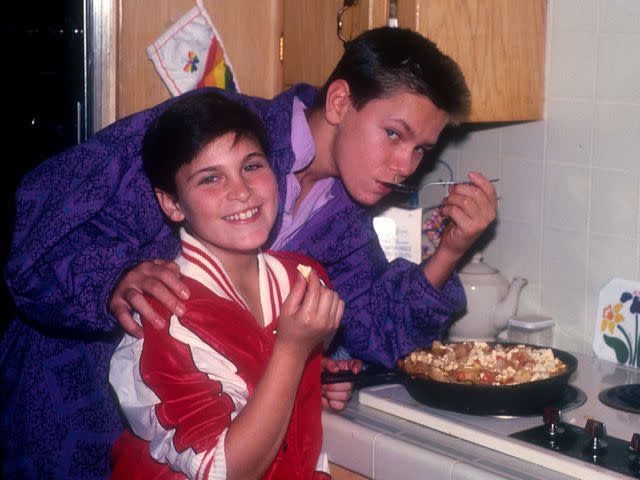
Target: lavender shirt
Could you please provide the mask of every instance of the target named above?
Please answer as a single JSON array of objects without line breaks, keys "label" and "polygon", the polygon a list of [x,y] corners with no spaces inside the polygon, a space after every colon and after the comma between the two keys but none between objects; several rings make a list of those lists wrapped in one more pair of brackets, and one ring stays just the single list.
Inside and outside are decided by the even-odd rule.
[{"label": "lavender shirt", "polygon": [[315,147],[313,139],[305,114],[306,107],[299,97],[294,97],[291,125],[291,143],[295,158],[291,172],[286,175],[286,190],[281,227],[271,248],[275,250],[281,250],[291,238],[295,236],[309,218],[332,198],[331,189],[335,180],[331,177],[318,180],[303,200],[295,214],[293,211],[295,203],[300,194],[301,188],[295,174],[308,166],[315,157]]}]

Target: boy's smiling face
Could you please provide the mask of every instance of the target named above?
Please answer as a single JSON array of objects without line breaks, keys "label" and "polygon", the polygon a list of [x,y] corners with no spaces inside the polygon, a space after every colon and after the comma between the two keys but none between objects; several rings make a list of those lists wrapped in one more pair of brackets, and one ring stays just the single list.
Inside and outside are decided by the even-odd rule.
[{"label": "boy's smiling face", "polygon": [[235,133],[228,133],[206,146],[192,162],[181,166],[176,176],[178,199],[174,198],[163,192],[157,191],[158,198],[163,209],[172,221],[184,223],[185,228],[211,252],[223,261],[225,256],[240,253],[256,253],[266,241],[277,216],[278,195],[276,179],[258,142],[252,137],[242,137],[237,139]]}]

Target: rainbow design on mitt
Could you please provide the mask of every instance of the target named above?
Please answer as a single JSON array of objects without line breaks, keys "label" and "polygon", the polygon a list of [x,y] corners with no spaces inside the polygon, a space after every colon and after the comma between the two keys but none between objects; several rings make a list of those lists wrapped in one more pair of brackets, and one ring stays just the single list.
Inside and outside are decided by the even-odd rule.
[{"label": "rainbow design on mitt", "polygon": [[209,48],[205,68],[205,72],[197,87],[211,86],[235,92],[236,88],[234,77],[230,67],[225,61],[225,57],[223,49],[217,38],[214,37]]}]

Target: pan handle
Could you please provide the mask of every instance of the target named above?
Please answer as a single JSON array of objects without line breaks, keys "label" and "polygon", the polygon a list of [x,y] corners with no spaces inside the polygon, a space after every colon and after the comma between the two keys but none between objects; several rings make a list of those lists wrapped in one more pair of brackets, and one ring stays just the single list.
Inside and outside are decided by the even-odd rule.
[{"label": "pan handle", "polygon": [[321,374],[321,383],[326,384],[330,384],[348,382],[354,382],[356,386],[360,388],[383,384],[402,383],[402,376],[398,371],[394,370],[386,369],[382,367],[370,367],[356,375],[350,370],[342,370],[335,373],[324,371]]}]

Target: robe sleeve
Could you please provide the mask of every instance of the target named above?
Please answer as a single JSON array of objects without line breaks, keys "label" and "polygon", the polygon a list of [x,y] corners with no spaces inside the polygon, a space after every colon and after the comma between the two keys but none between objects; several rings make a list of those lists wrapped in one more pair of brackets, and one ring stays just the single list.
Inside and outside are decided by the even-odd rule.
[{"label": "robe sleeve", "polygon": [[386,261],[376,240],[344,261],[354,266],[352,272],[342,272],[332,277],[337,290],[345,301],[346,306],[339,338],[352,356],[368,362],[379,363],[392,369],[398,360],[416,348],[428,348],[433,340],[442,338],[452,313],[460,310],[465,304],[464,290],[455,272],[442,288],[436,288],[427,281],[421,266],[400,258],[390,262]]},{"label": "robe sleeve", "polygon": [[118,322],[107,313],[107,305],[112,289],[124,270],[144,260],[157,257],[172,258],[177,250],[177,245],[163,219],[141,165],[140,148],[145,129],[162,105],[121,120],[95,135],[89,140],[45,161],[25,176],[16,194],[16,222],[5,273],[7,283],[20,312],[43,331],[89,338],[113,330]]}]

